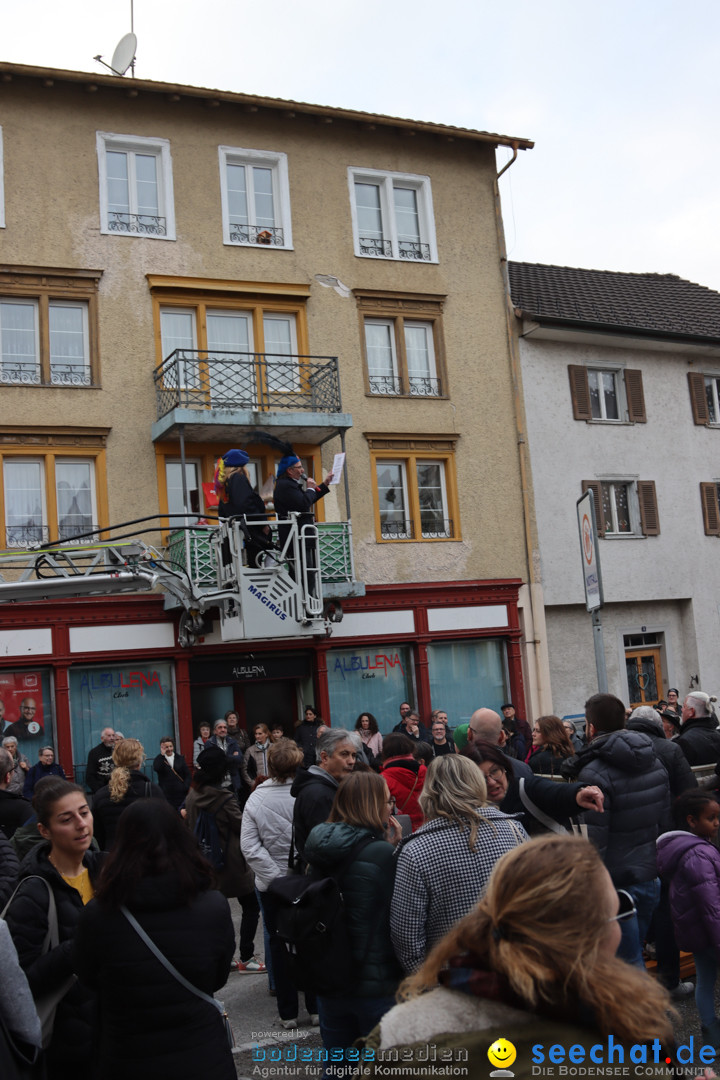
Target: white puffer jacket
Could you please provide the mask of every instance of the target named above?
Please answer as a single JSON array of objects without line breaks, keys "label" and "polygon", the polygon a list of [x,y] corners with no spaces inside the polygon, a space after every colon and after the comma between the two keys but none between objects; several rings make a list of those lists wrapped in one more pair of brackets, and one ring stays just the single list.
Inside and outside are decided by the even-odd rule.
[{"label": "white puffer jacket", "polygon": [[241,835],[241,850],[248,864],[255,871],[255,883],[258,891],[265,892],[273,878],[288,874],[288,858],[290,850],[295,799],[291,794],[292,779],[284,783],[272,779],[264,782],[250,795],[244,808]]}]

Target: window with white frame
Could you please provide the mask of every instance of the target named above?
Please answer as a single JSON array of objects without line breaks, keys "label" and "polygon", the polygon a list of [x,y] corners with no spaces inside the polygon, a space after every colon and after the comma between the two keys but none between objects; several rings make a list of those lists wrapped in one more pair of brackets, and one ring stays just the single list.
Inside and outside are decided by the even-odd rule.
[{"label": "window with white frame", "polygon": [[603,537],[630,537],[659,535],[660,531],[657,499],[654,481],[621,479],[617,478],[599,481],[583,481],[582,490],[593,490],[598,534]]},{"label": "window with white frame", "polygon": [[0,296],[0,382],[30,385],[90,386],[92,381],[90,360],[88,302],[55,299],[50,297],[35,298]]},{"label": "window with white frame", "polygon": [[174,204],[170,144],[168,140],[98,132],[97,137],[100,189],[101,232],[171,240],[175,239]]},{"label": "window with white frame", "polygon": [[234,245],[291,249],[292,243],[287,154],[219,146],[224,243]]},{"label": "window with white frame", "polygon": [[646,418],[642,371],[601,366],[568,365],[574,419],[588,421],[646,423]]},{"label": "window with white frame", "polygon": [[6,455],[3,463],[5,547],[21,548],[55,540],[66,543],[80,534],[86,534],[97,528],[98,522],[95,481],[95,464],[93,459],[47,455],[41,457]]},{"label": "window with white frame", "polygon": [[704,376],[705,397],[707,404],[708,423],[712,424],[716,424],[720,423],[720,377],[716,376]]},{"label": "window with white frame", "polygon": [[355,254],[364,257],[426,262],[437,262],[437,252],[430,181],[430,177],[353,168],[348,169]]}]

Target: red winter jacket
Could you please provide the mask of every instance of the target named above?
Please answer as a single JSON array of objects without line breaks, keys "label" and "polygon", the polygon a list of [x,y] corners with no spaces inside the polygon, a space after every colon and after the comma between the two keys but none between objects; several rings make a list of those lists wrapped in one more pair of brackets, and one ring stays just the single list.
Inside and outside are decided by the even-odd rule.
[{"label": "red winter jacket", "polygon": [[427,771],[425,764],[419,762],[410,755],[388,759],[382,766],[382,774],[396,803],[396,814],[406,814],[410,816],[413,832],[423,824],[424,817],[418,801]]}]

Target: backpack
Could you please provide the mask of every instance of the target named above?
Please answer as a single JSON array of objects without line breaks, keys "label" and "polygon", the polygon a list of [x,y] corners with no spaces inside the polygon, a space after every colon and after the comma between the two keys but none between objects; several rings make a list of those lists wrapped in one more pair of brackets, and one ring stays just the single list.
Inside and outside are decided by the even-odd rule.
[{"label": "backpack", "polygon": [[[374,837],[365,837],[355,845],[334,875],[320,878],[295,874],[273,879],[268,888],[276,909],[276,932],[287,953],[292,979],[299,990],[321,995],[347,993],[347,974],[352,952],[341,882],[350,865],[364,847],[373,842]],[[373,926],[365,950],[363,962],[368,953],[377,927]]]},{"label": "backpack", "polygon": [[[203,855],[216,871],[221,872],[225,866],[225,854],[222,840],[216,817],[216,811],[201,809],[198,813],[193,831]],[[230,794],[227,798],[233,798]]]}]

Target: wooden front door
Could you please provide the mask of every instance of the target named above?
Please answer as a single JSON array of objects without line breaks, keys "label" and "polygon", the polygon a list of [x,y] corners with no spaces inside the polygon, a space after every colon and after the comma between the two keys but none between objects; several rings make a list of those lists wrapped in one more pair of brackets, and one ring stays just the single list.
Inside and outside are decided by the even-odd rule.
[{"label": "wooden front door", "polygon": [[649,705],[655,705],[662,696],[662,689],[663,685],[660,648],[645,648],[630,651],[626,651],[626,665],[629,700],[630,706]]}]

